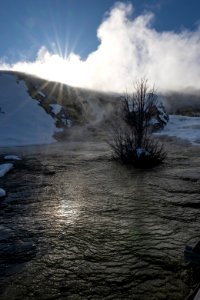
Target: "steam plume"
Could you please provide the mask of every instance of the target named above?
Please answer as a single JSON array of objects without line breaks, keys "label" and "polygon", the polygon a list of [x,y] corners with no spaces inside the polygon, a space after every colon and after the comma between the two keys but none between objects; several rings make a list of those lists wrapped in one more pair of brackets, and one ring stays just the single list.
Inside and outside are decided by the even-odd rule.
[{"label": "steam plume", "polygon": [[22,71],[34,74],[52,80],[64,82],[71,85],[99,90],[124,92],[125,89],[131,89],[134,81],[142,76],[146,76],[149,80],[151,85],[155,83],[159,90],[179,90],[183,88],[190,87],[200,88],[200,50],[200,26],[194,31],[184,30],[180,33],[172,32],[158,32],[153,27],[153,21],[154,15],[151,13],[145,13],[133,19],[132,16],[133,8],[131,4],[117,3],[107,15],[97,30],[97,34],[99,41],[99,45],[96,51],[89,54],[87,58],[83,61],[77,54],[72,53],[65,59],[58,55],[50,52],[43,45],[38,52],[37,58],[34,62],[20,61],[13,65],[9,65],[2,62],[0,68]]}]

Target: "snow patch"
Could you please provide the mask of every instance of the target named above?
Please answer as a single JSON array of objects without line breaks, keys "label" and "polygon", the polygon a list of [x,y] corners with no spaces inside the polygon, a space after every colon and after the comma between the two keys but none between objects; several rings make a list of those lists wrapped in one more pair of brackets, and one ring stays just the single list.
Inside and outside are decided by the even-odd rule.
[{"label": "snow patch", "polygon": [[151,154],[149,152],[142,148],[136,148],[136,152],[138,159],[141,155],[145,156],[149,156]]},{"label": "snow patch", "polygon": [[51,109],[52,107],[52,111],[55,115],[59,114],[62,108],[63,107],[59,104],[50,104]]},{"label": "snow patch", "polygon": [[4,163],[6,164],[1,164],[0,167],[0,177],[6,176],[5,175],[6,173],[10,171],[13,167],[13,164],[11,163]]},{"label": "snow patch", "polygon": [[7,155],[3,157],[5,158],[3,159],[8,160],[21,160],[21,158],[16,155]]},{"label": "snow patch", "polygon": [[52,143],[56,141],[53,137],[54,133],[58,131],[56,127],[54,119],[40,106],[38,102],[32,99],[27,92],[27,88],[23,80],[17,83],[15,75],[11,74],[6,74],[2,73],[0,76],[0,107],[4,113],[0,115],[0,146],[17,146],[28,145],[47,144]]},{"label": "snow patch", "polygon": [[175,137],[188,141],[193,144],[195,145],[199,145],[200,147],[200,117],[192,117],[177,115],[170,115],[169,120],[169,121],[163,130],[159,132],[153,133],[156,135],[163,135],[168,136]]}]

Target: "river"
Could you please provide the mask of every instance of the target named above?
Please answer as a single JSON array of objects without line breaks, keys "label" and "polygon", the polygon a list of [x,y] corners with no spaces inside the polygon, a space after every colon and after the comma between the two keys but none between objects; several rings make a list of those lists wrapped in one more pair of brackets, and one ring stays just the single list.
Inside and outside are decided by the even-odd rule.
[{"label": "river", "polygon": [[[184,261],[183,252],[186,244],[195,245],[199,240],[200,224],[199,220],[200,216],[200,165],[199,148],[170,138],[165,139],[168,156],[164,164],[154,169],[140,170],[124,166],[111,159],[109,147],[105,142],[97,139],[79,142],[61,143],[47,146],[21,147],[11,150],[23,158],[22,162],[18,162],[14,170],[0,181],[6,189],[9,195],[0,202],[1,233],[0,246],[0,276],[0,299],[7,300],[57,299],[61,300],[98,299],[132,299],[139,300],[184,299],[189,292],[194,282],[192,271]],[[10,153],[10,149],[2,148],[1,154]]]}]

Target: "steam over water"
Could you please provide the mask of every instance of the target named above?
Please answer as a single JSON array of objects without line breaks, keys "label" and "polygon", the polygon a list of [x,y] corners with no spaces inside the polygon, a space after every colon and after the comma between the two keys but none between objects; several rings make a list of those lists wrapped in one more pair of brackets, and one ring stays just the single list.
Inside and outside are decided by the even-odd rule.
[{"label": "steam over water", "polygon": [[[2,241],[1,254],[5,248],[10,249],[9,259],[1,255],[0,299],[141,299],[183,299],[188,293],[192,283],[191,270],[184,265],[183,252],[185,244],[194,245],[199,239],[199,221],[200,213],[198,208],[200,204],[199,187],[200,164],[198,147],[191,147],[167,141],[168,159],[163,166],[148,171],[127,168],[111,160],[109,147],[102,141],[101,135],[85,142],[73,142],[48,146],[34,147],[27,149],[16,149],[15,153],[24,157],[26,163],[9,175],[4,185],[9,193],[7,198],[0,203],[1,229],[10,233],[13,238]],[[28,239],[35,244],[36,248],[30,248],[28,253],[20,253],[20,246]],[[9,243],[14,244],[16,248],[10,248]]]}]

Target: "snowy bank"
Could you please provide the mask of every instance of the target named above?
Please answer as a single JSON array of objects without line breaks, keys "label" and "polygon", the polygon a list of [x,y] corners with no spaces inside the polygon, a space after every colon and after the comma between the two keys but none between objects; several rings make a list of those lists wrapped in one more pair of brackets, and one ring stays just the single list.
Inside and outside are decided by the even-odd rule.
[{"label": "snowy bank", "polygon": [[27,91],[27,88],[24,81],[17,81],[17,77],[13,74],[0,73],[0,135],[1,137],[0,142],[0,146],[16,146],[40,144],[46,144],[51,143],[56,141],[53,137],[55,132],[60,131],[55,124],[55,120],[40,106],[38,101],[31,98]]},{"label": "snowy bank", "polygon": [[[5,164],[0,164],[0,177],[2,177],[6,175],[6,173],[8,173],[13,167],[14,166],[13,163],[3,163]],[[11,160],[15,160],[19,161],[22,159],[16,155],[7,155],[5,156],[4,157],[5,161],[6,159]],[[0,197],[5,197],[6,195],[6,191],[4,189],[0,188]]]},{"label": "snowy bank", "polygon": [[169,121],[168,123],[162,131],[155,133],[155,135],[162,135],[166,136],[175,137],[188,141],[194,145],[199,145],[200,147],[200,117],[192,117],[177,115],[170,115]]},{"label": "snowy bank", "polygon": [[7,155],[3,157],[5,158],[3,159],[8,160],[16,160],[20,161],[21,159],[19,156],[15,155]]},{"label": "snowy bank", "polygon": [[0,177],[2,177],[13,168],[13,164],[11,163],[4,163],[6,164],[1,164],[0,167]]}]

